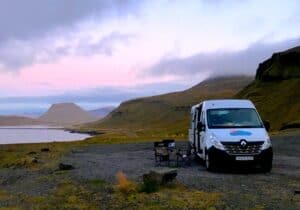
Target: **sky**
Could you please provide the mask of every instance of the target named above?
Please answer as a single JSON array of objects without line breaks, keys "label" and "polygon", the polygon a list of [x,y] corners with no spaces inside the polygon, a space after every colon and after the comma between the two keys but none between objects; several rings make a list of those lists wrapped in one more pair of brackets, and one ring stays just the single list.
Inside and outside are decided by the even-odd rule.
[{"label": "sky", "polygon": [[281,1],[275,0],[159,0],[155,1],[133,0],[90,0],[86,1],[76,0],[28,0],[24,1],[10,0],[1,0],[0,5],[0,113],[6,113],[10,104],[22,104],[42,103],[46,104],[71,100],[80,103],[87,108],[108,104],[116,105],[131,98],[182,90],[196,84],[209,77],[237,74],[254,75],[258,64],[272,55],[272,53],[300,45],[300,0]]}]

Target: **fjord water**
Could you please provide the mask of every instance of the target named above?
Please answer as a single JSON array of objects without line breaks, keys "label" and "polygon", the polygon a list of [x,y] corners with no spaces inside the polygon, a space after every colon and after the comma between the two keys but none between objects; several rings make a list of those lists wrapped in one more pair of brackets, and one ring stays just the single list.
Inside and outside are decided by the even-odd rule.
[{"label": "fjord water", "polygon": [[0,126],[0,144],[9,144],[28,143],[32,143],[57,142],[74,141],[86,139],[87,138],[91,136],[87,134],[71,133],[62,129],[62,128],[57,127],[43,126]]}]

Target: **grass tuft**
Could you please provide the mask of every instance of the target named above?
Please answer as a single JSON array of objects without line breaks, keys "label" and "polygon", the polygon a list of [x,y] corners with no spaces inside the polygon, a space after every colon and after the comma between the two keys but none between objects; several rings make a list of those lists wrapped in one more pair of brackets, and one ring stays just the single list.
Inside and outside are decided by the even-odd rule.
[{"label": "grass tuft", "polygon": [[179,210],[184,209],[188,210],[215,209],[222,208],[223,206],[221,199],[221,194],[217,193],[208,193],[200,191],[194,190],[190,190],[180,185],[172,185],[171,187],[167,186],[163,187],[157,192],[154,193],[136,192],[128,194],[115,193],[112,198],[108,209],[153,209],[157,210],[162,209],[177,209]]},{"label": "grass tuft", "polygon": [[125,195],[131,194],[137,192],[137,185],[133,182],[128,180],[126,176],[123,172],[118,172],[116,176],[117,178],[117,190],[120,192]]}]

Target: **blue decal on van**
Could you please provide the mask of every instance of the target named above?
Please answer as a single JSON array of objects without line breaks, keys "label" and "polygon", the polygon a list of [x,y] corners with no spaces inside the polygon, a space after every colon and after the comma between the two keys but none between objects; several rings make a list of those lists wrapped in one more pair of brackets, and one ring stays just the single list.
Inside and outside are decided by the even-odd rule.
[{"label": "blue decal on van", "polygon": [[240,130],[234,130],[230,132],[230,135],[235,136],[250,136],[253,134],[251,132]]}]

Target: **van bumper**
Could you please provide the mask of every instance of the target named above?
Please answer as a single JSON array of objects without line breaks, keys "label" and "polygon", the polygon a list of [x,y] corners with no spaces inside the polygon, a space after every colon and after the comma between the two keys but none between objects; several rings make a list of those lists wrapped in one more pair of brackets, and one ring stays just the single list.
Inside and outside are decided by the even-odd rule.
[{"label": "van bumper", "polygon": [[236,157],[240,155],[231,155],[229,154],[225,151],[214,148],[216,147],[211,147],[208,151],[209,157],[210,155],[210,160],[214,162],[214,164],[219,165],[235,163],[247,164],[245,163],[252,164],[261,164],[267,162],[272,162],[273,156],[273,151],[272,147],[269,148],[265,150],[262,150],[259,154],[255,155],[250,155],[252,154],[246,155],[243,156],[253,156],[254,159],[245,161],[236,160]]}]

